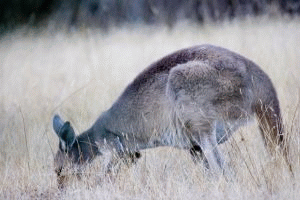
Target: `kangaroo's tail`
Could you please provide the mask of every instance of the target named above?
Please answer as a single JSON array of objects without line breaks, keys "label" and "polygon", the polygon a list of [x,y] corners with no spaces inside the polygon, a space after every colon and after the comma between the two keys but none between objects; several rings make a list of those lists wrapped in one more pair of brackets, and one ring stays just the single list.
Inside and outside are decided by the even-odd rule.
[{"label": "kangaroo's tail", "polygon": [[279,106],[269,105],[264,105],[262,102],[255,107],[255,111],[258,119],[259,126],[267,147],[271,152],[272,153],[275,149],[278,146],[284,150],[286,149],[286,138],[284,137],[282,120]]},{"label": "kangaroo's tail", "polygon": [[274,155],[275,151],[279,147],[283,157],[284,157],[285,161],[289,168],[293,177],[293,172],[292,167],[289,160],[289,154],[288,150],[287,137],[284,131],[282,118],[281,115],[280,109],[279,102],[276,96],[275,95],[275,99],[272,100],[271,103],[267,104],[264,103],[260,101],[260,102],[256,104],[255,108],[255,112],[257,116],[258,120],[259,127],[263,136],[265,143],[265,144],[272,155]]}]

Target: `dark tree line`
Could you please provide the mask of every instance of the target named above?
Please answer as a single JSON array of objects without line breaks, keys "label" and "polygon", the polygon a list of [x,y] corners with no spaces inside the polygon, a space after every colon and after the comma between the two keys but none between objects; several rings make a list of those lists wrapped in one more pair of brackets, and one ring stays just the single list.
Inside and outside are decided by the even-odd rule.
[{"label": "dark tree line", "polygon": [[269,12],[272,5],[278,8],[279,14],[300,14],[300,0],[0,0],[0,31],[13,28],[21,24],[28,24],[36,26],[42,22],[50,19],[73,26],[83,25],[107,28],[112,24],[117,25],[125,23],[144,23],[148,24],[165,23],[171,26],[179,20],[184,19],[192,20],[201,24],[206,20],[219,21],[219,20],[250,15],[259,15]]}]

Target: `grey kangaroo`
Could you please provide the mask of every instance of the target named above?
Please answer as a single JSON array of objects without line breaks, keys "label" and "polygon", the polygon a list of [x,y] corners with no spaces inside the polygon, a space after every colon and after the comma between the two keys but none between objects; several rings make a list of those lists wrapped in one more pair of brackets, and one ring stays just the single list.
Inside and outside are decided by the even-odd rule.
[{"label": "grey kangaroo", "polygon": [[[218,145],[226,141],[236,129],[243,125],[255,115],[257,117],[259,126],[267,147],[271,152],[275,150],[276,145],[280,147],[283,155],[287,156],[286,148],[279,103],[276,92],[269,78],[256,64],[242,56],[226,49],[210,45],[202,45],[180,50],[165,57],[152,64],[136,77],[108,110],[102,113],[91,128],[77,136],[69,122],[65,122],[56,114],[53,120],[53,127],[60,140],[59,149],[55,158],[55,166],[59,184],[63,184],[65,178],[60,171],[69,163],[76,166],[80,166],[91,161],[98,155],[102,155],[109,151],[118,158],[132,162],[141,156],[139,150],[161,146],[171,146],[189,150],[194,158],[202,157],[210,171],[222,174],[225,164],[218,150]],[[113,167],[114,159],[108,162],[108,168]]]}]

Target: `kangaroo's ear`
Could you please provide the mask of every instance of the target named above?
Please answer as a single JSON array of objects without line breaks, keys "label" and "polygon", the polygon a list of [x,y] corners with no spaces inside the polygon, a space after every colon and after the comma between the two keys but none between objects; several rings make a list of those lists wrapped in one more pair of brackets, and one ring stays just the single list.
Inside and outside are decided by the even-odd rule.
[{"label": "kangaroo's ear", "polygon": [[61,146],[63,150],[68,150],[74,144],[76,135],[75,134],[74,130],[71,125],[70,122],[63,122],[63,120],[57,115],[55,115],[53,119],[53,126],[54,130],[60,139],[62,145]]},{"label": "kangaroo's ear", "polygon": [[64,123],[65,122],[61,119],[59,115],[55,115],[53,119],[53,126],[54,130],[56,133],[57,134],[59,133],[61,128],[63,127]]}]

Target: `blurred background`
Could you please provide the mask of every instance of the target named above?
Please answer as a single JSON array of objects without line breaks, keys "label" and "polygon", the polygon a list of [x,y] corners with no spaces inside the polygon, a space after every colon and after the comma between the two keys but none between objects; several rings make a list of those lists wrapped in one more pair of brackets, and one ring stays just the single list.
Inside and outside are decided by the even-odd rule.
[{"label": "blurred background", "polygon": [[66,26],[73,29],[85,26],[99,27],[106,31],[112,26],[128,24],[166,24],[171,29],[177,21],[186,20],[201,24],[207,21],[221,21],[225,19],[244,18],[249,16],[266,15],[274,16],[283,15],[290,15],[292,16],[300,14],[300,0],[0,0],[0,33],[13,30],[21,25],[25,24],[35,28],[42,26],[49,26],[56,27]]}]

